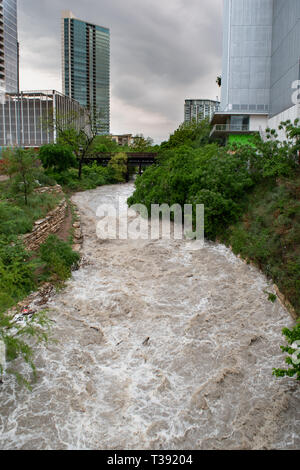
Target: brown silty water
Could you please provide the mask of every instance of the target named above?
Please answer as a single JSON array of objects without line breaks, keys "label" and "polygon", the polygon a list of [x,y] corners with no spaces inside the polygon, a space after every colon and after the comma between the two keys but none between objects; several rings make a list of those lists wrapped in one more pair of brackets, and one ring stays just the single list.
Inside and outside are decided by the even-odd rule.
[{"label": "brown silty water", "polygon": [[38,347],[36,360],[39,378],[31,393],[16,386],[13,378],[7,377],[0,389],[1,410],[0,423],[0,449],[300,449],[299,384],[288,378],[280,380],[272,376],[272,367],[282,367],[285,359],[279,347],[284,341],[281,332],[282,328],[293,324],[288,312],[278,302],[271,304],[265,291],[272,291],[272,286],[258,270],[245,264],[222,245],[207,243],[201,250],[194,250],[192,242],[184,240],[100,240],[97,235],[97,208],[104,203],[116,203],[120,196],[124,202],[134,189],[132,184],[101,187],[92,191],[76,194],[73,198],[80,210],[84,237],[82,266],[67,283],[66,288],[53,296],[48,305],[51,318],[55,320],[53,334],[58,343]]}]

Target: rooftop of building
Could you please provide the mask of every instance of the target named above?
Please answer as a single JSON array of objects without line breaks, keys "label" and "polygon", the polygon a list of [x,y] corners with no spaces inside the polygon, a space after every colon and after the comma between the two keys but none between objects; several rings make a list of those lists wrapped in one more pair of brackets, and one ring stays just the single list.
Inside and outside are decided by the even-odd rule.
[{"label": "rooftop of building", "polygon": [[84,23],[98,27],[109,32],[110,30],[108,27],[99,25],[93,22],[91,22],[78,18],[74,15],[72,11],[68,10],[64,10],[63,12],[62,10],[62,19],[72,19],[83,22]]},{"label": "rooftop of building", "polygon": [[50,99],[58,96],[62,98],[66,99],[72,102],[79,104],[78,100],[75,100],[75,99],[65,95],[62,93],[58,91],[54,90],[26,90],[22,91],[22,90],[18,92],[7,92],[6,95],[11,97],[13,99],[25,98],[28,99],[33,99],[37,98],[42,99],[42,98],[46,99]]},{"label": "rooftop of building", "polygon": [[111,134],[112,137],[132,137],[132,134],[128,133],[130,134]]},{"label": "rooftop of building", "polygon": [[205,98],[194,98],[190,99],[185,99],[185,102],[191,102],[198,101],[207,102],[216,103],[220,104],[220,101],[216,100],[209,99]]}]

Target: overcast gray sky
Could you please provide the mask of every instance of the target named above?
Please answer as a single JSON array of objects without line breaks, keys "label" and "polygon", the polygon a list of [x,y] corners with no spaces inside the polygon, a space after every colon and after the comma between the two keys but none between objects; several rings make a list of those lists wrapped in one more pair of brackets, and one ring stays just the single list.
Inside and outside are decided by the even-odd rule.
[{"label": "overcast gray sky", "polygon": [[71,10],[78,18],[111,28],[111,133],[142,133],[146,136],[151,136],[157,142],[167,139],[169,135],[183,120],[184,102],[185,98],[207,98],[214,99],[221,93],[214,81],[221,70],[222,38],[222,0],[62,0],[19,0],[19,33],[21,60],[20,78],[22,90],[41,89],[53,89],[62,90],[61,77],[61,10]]}]

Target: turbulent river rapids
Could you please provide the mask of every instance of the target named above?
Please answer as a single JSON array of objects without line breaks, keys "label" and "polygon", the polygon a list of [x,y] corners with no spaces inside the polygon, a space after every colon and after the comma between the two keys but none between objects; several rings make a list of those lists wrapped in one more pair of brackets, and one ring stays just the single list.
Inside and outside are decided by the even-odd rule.
[{"label": "turbulent river rapids", "polygon": [[294,325],[288,313],[278,302],[270,303],[267,293],[273,287],[258,270],[235,257],[230,250],[221,245],[206,242],[201,250],[193,250],[193,243],[186,240],[102,240],[96,235],[97,207],[104,203],[116,204],[121,197],[124,202],[133,193],[133,184],[107,186],[74,195],[73,200],[80,211],[84,238],[81,267],[72,276],[63,290],[54,294],[47,305],[51,319],[55,320],[52,332],[57,342],[37,347],[35,360],[38,370],[38,380],[31,392],[16,385],[14,378],[6,377],[0,388],[0,449],[190,449],[300,449],[300,385],[290,378],[278,379],[272,376],[272,368],[284,366],[282,327]]}]

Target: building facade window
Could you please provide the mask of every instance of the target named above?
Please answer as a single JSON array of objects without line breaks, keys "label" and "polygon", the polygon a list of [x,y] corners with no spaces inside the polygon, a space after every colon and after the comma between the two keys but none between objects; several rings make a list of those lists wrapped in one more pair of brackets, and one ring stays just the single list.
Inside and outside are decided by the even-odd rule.
[{"label": "building facade window", "polygon": [[65,94],[76,100],[83,106],[91,110],[93,114],[99,116],[99,134],[109,134],[110,130],[110,33],[109,29],[79,20],[70,12],[63,12],[63,89]]},{"label": "building facade window", "polygon": [[0,3],[0,76],[1,86],[8,92],[17,92],[19,85],[19,60],[18,39],[17,16],[17,0],[1,0]]},{"label": "building facade window", "polygon": [[202,120],[207,119],[211,120],[216,111],[218,111],[220,103],[219,101],[207,100],[185,100],[184,118],[185,122],[191,122],[193,119],[197,122]]}]

